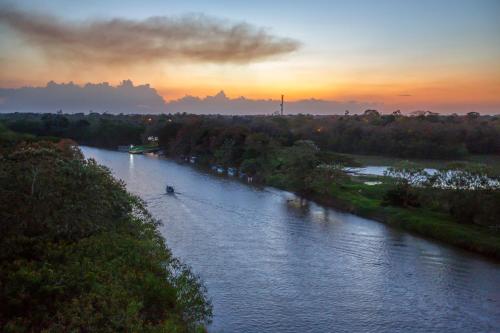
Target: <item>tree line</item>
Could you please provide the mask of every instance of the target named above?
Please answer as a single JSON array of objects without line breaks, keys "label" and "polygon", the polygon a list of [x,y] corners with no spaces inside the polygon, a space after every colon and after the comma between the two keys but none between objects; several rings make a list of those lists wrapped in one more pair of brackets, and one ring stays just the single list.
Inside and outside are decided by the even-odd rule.
[{"label": "tree line", "polygon": [[[369,109],[364,115],[342,116],[313,116],[307,115],[285,116],[203,116],[186,114],[140,115],[120,115],[8,114],[0,118],[7,128],[25,133],[71,138],[82,144],[114,148],[118,145],[146,142],[148,137],[157,137],[161,148],[166,155],[176,158],[196,157],[198,166],[234,167],[256,182],[290,190],[369,217],[385,216],[389,220],[396,216],[408,216],[403,219],[417,231],[448,242],[453,237],[453,243],[480,250],[486,247],[482,241],[497,234],[500,212],[497,208],[499,187],[481,188],[441,188],[434,186],[414,186],[398,180],[384,180],[382,184],[375,186],[365,185],[361,180],[346,173],[344,167],[355,163],[352,158],[340,153],[358,153],[417,158],[457,159],[472,154],[500,154],[500,121],[498,117],[473,114],[462,116],[443,116],[432,114],[405,116],[399,114],[381,115]],[[484,231],[472,241],[466,241],[463,232],[459,238],[457,228],[450,227],[447,221],[452,221],[456,224],[480,226]],[[483,177],[498,177],[499,170],[491,170],[481,167],[478,172]],[[417,227],[417,220],[423,223],[434,221],[436,225]],[[454,231],[437,234],[442,226]],[[467,171],[460,180],[466,180],[471,173]],[[458,169],[464,169],[466,165],[454,165]],[[406,173],[412,173],[412,168],[406,168]],[[470,246],[473,241],[483,244]],[[485,237],[486,232],[492,232],[491,236]],[[468,229],[467,234],[476,232]]]},{"label": "tree line", "polygon": [[[374,110],[367,110],[364,115],[340,116],[315,116],[307,115],[285,116],[204,116],[188,114],[137,115],[77,114],[73,115],[55,114],[14,114],[4,115],[0,119],[10,129],[25,133],[71,138],[80,143],[115,148],[120,144],[141,143],[151,136],[158,137],[159,143],[165,154],[175,157],[197,156],[197,164],[203,166],[216,165],[235,168],[259,182],[295,191],[306,195],[331,194],[331,188],[350,182],[342,167],[355,164],[353,160],[340,153],[359,153],[418,158],[456,159],[471,154],[500,154],[500,118],[495,116],[482,116],[474,113],[463,116],[443,116],[435,114],[424,114],[416,116],[406,116],[399,114],[381,115]],[[498,195],[498,189],[478,189],[470,196],[471,200],[460,200],[473,192],[462,189],[414,188],[397,182],[391,189],[385,188],[382,196],[389,205],[406,207],[425,206],[452,215],[459,222],[492,225],[496,225],[496,209],[480,210],[476,200],[482,201],[482,207],[493,207]],[[498,174],[498,170],[488,170],[488,174],[493,177]],[[435,197],[440,193],[440,200],[429,200]]]},{"label": "tree line", "polygon": [[[240,137],[258,133],[273,139],[284,145],[289,145],[298,140],[311,140],[323,150],[346,153],[380,155],[409,158],[438,159],[459,159],[471,154],[500,154],[500,116],[482,116],[473,112],[463,116],[426,113],[415,116],[407,116],[396,113],[383,116],[374,110],[367,110],[363,115],[325,116],[300,115],[280,117],[258,116],[201,116],[185,114],[163,115],[114,115],[93,113],[89,114],[32,114],[21,113],[0,115],[0,119],[6,126],[14,131],[39,135],[71,138],[82,144],[113,148],[119,145],[143,143],[151,135],[170,140],[173,135],[172,131],[181,136],[188,128],[191,136],[196,138],[209,137],[216,141],[224,141],[223,136]],[[197,150],[197,145],[211,146],[206,142],[198,142],[188,148],[178,147],[185,150]],[[178,142],[180,146],[187,142]]]}]

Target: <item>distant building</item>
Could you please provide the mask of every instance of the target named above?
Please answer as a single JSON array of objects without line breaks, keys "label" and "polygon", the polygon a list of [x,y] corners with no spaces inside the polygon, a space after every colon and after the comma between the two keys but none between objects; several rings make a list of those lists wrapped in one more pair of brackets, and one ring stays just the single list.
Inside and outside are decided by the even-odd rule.
[{"label": "distant building", "polygon": [[236,176],[238,171],[237,170],[236,168],[231,167],[227,169],[227,172],[229,176]]}]

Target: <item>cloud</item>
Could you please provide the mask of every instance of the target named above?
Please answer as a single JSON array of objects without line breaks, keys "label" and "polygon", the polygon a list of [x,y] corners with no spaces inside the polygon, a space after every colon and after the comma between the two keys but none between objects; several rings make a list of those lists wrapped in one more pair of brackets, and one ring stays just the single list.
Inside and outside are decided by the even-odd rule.
[{"label": "cloud", "polygon": [[[136,86],[129,80],[125,80],[115,87],[106,83],[88,83],[82,86],[71,83],[63,83],[59,84],[51,81],[44,87],[0,88],[0,112],[55,112],[62,109],[65,113],[87,112],[91,110],[95,112],[122,113],[183,113],[236,115],[269,115],[279,110],[280,100],[264,99],[230,98],[222,91],[212,96],[200,97],[187,96],[176,100],[165,102],[155,89],[146,84]],[[344,114],[346,109],[352,113],[361,113],[366,109],[381,108],[382,104],[353,101],[334,101],[314,99],[306,99],[297,101],[285,101],[285,114],[307,113],[312,114]]]},{"label": "cloud", "polygon": [[82,86],[71,83],[63,83],[59,84],[51,81],[44,87],[26,87],[14,89],[0,89],[0,108],[0,112],[54,112],[61,110],[68,113],[87,112],[91,110],[95,112],[124,113],[157,113],[165,111],[165,101],[156,91],[147,84],[135,86],[130,80],[125,80],[119,85],[114,87],[105,82],[96,84],[88,83]]},{"label": "cloud", "polygon": [[73,22],[64,21],[51,16],[20,11],[14,7],[0,7],[0,22],[8,25],[28,42],[42,50],[50,56],[74,61],[79,60],[85,62],[99,62],[105,64],[129,64],[146,61],[179,60],[214,63],[248,63],[290,53],[301,47],[299,41],[272,35],[265,29],[246,23],[235,23],[203,15],[188,15],[180,17],[169,17],[165,16],[151,17],[144,20],[134,20],[118,18]]},{"label": "cloud", "polygon": [[[166,107],[168,112],[173,113],[177,113],[216,114],[230,115],[234,114],[247,115],[267,115],[272,114],[278,111],[280,107],[280,100],[264,99],[249,99],[244,97],[234,98],[228,98],[222,90],[220,92],[212,96],[207,96],[203,98],[190,96],[185,97],[167,102]],[[294,114],[305,113],[318,115],[339,114],[344,114],[347,109],[351,114],[360,113],[367,109],[380,107],[383,105],[378,103],[351,101],[338,101],[314,99],[312,98],[295,101],[285,101],[285,105],[284,110],[285,114]]]}]

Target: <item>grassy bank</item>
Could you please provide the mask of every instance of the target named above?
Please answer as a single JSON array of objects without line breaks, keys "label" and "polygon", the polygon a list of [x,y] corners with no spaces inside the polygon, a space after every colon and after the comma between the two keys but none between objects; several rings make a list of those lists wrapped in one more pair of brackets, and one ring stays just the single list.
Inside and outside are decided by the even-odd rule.
[{"label": "grassy bank", "polygon": [[[394,188],[394,184],[385,177],[370,176],[356,177],[351,177],[338,170],[318,170],[315,163],[310,164],[315,157],[315,153],[303,148],[285,148],[261,158],[257,174],[254,178],[255,182],[298,193],[323,205],[329,206],[361,216],[379,221],[404,230],[494,258],[500,259],[500,232],[495,230],[491,227],[477,225],[473,223],[461,223],[442,207],[430,209],[425,203],[417,207],[403,207],[395,205],[388,205],[384,204],[384,198],[389,191]],[[363,181],[382,181],[380,185],[367,185]],[[199,160],[209,161],[214,158],[207,155]],[[466,204],[476,210],[471,202]],[[200,167],[204,168],[201,162]]]},{"label": "grassy bank", "polygon": [[475,164],[479,163],[500,170],[500,156],[496,155],[469,155],[461,159],[435,160],[437,159],[406,159],[395,157],[372,155],[346,154],[344,153],[339,155],[341,155],[352,160],[357,164],[364,166],[396,166],[403,161],[409,161],[419,167],[426,168],[437,168],[435,169],[445,168],[451,165],[459,163],[466,165]]},{"label": "grassy bank", "polygon": [[[336,153],[335,146],[341,144],[369,145],[370,140],[357,138],[351,140],[346,137],[339,141],[332,137],[325,141],[321,135],[338,135],[333,129],[309,132],[307,128],[297,125],[309,121],[320,121],[313,118],[250,117],[207,117],[188,115],[160,116],[156,128],[150,128],[149,134],[158,135],[160,147],[171,157],[197,156],[197,164],[237,168],[257,182],[300,193],[307,193],[318,201],[410,231],[489,256],[500,258],[500,233],[493,229],[499,227],[500,210],[497,204],[500,193],[496,190],[486,193],[480,190],[473,192],[456,190],[437,198],[435,189],[429,186],[417,205],[398,202],[407,200],[407,196],[413,193],[397,193],[397,187],[386,184],[371,186],[355,181],[344,173],[338,165],[375,165],[394,166],[401,162],[403,158],[345,154]],[[412,159],[418,167],[442,168],[457,163],[455,159],[466,158],[466,168],[475,167],[478,162],[488,165],[497,173],[500,168],[500,157],[496,155],[472,155],[476,153],[486,154],[493,149],[473,149],[473,141],[469,142],[470,149],[467,154],[449,154],[448,144],[437,145],[431,139],[422,146],[420,141],[408,146],[409,140],[396,141],[395,152],[405,149],[405,154],[392,154],[398,156],[448,158],[447,162],[440,160]],[[128,130],[131,124],[152,126],[149,121],[143,124],[140,116],[114,117],[108,115],[87,117],[68,123],[64,131],[55,125],[65,123],[63,115],[54,115],[40,120],[48,128],[56,127],[62,131],[41,131],[41,133],[54,133],[60,136],[72,133],[72,125],[88,129],[83,132],[101,139],[111,133],[108,129],[123,126],[122,136],[115,133],[111,135],[114,141],[104,140],[93,141],[94,146],[109,147],[111,142],[133,141]],[[337,125],[349,123],[363,127],[371,121],[369,117],[364,122],[349,118],[333,121]],[[400,118],[394,126],[402,126],[409,121],[418,127],[422,123],[412,118]],[[27,128],[20,125],[12,114],[6,121],[12,129]],[[381,205],[386,195],[392,195],[392,203]],[[480,126],[470,119],[464,119],[465,124]],[[344,146],[343,152],[356,150]],[[87,126],[83,119],[91,122],[93,126]],[[363,151],[379,151],[367,149],[359,149]],[[495,135],[488,142],[494,142]]]},{"label": "grassy bank", "polygon": [[486,228],[467,224],[460,224],[453,220],[450,215],[423,208],[406,208],[383,205],[383,198],[390,185],[386,183],[370,186],[354,180],[340,185],[334,184],[320,191],[326,194],[312,194],[310,197],[317,202],[350,212],[360,216],[373,219],[422,236],[427,237],[500,260],[500,233]]},{"label": "grassy bank", "polygon": [[[500,232],[484,226],[458,223],[450,214],[433,210],[425,207],[399,207],[384,204],[384,195],[394,186],[386,177],[370,176],[347,177],[338,182],[326,181],[315,182],[307,192],[294,190],[292,179],[283,174],[270,173],[260,179],[262,184],[271,186],[296,193],[323,205],[331,207],[393,226],[406,231],[496,259],[500,259]],[[380,185],[367,185],[363,181],[381,181]],[[199,165],[202,170],[209,171],[208,167]]]}]

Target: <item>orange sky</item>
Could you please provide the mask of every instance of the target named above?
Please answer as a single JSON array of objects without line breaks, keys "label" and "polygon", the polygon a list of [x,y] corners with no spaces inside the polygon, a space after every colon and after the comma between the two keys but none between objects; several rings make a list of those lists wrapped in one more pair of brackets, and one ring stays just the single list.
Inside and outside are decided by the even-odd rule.
[{"label": "orange sky", "polygon": [[[276,99],[283,93],[288,100],[308,99],[347,100],[383,103],[389,108],[433,110],[448,105],[489,112],[496,109],[500,112],[500,44],[498,40],[500,6],[488,0],[481,0],[473,7],[466,1],[443,1],[437,8],[427,8],[434,3],[424,1],[427,7],[414,5],[412,11],[388,1],[372,8],[369,1],[357,8],[346,5],[331,7],[325,1],[306,17],[298,10],[288,14],[296,19],[292,25],[289,21],[271,20],[272,16],[247,16],[248,8],[207,8],[198,3],[193,10],[215,18],[195,18],[204,24],[216,26],[217,33],[223,32],[201,50],[191,50],[210,38],[197,31],[191,32],[192,43],[184,46],[182,40],[168,39],[164,44],[179,45],[179,48],[141,49],[142,45],[154,38],[153,48],[163,36],[145,36],[124,23],[121,31],[112,31],[109,40],[126,39],[120,49],[103,45],[101,35],[106,36],[107,27],[95,33],[84,23],[93,18],[106,27],[107,22],[95,7],[83,5],[79,13],[63,15],[64,5],[32,9],[33,3],[29,2],[0,16],[0,45],[2,49],[0,60],[0,87],[44,86],[48,81],[84,83],[105,81],[114,84],[129,78],[137,84],[150,83],[167,101],[188,95],[205,96],[224,90],[229,97]],[[109,7],[117,11],[109,18],[125,18],[150,29],[148,16],[162,14],[159,5],[138,9],[132,2],[129,9]],[[394,22],[367,23],[362,21],[378,10],[382,15],[388,10],[398,13]],[[169,34],[172,28],[184,24],[182,20],[168,20],[161,23],[162,35]],[[235,45],[219,53],[217,48],[225,47],[231,31],[240,31]],[[59,29],[55,35],[43,35],[37,32],[55,22],[59,24],[49,28]],[[174,14],[182,15],[191,8],[179,7]],[[353,13],[359,16],[355,22],[345,20]],[[56,40],[60,34],[77,41]],[[306,4],[299,1],[294,5],[299,9]],[[30,27],[21,20],[39,24]],[[229,34],[224,34],[224,29],[232,24]],[[324,11],[336,9],[329,17]],[[246,45],[255,45],[256,51]],[[419,20],[426,17],[425,25]]]}]

